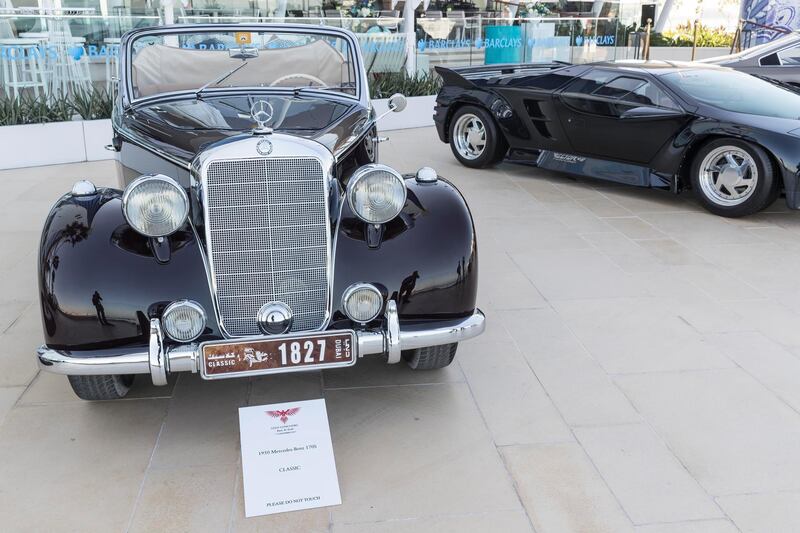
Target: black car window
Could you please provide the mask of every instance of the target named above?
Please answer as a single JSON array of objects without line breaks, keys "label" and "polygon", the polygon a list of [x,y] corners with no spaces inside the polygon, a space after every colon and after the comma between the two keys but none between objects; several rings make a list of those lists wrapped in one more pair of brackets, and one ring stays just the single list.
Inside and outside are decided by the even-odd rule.
[{"label": "black car window", "polygon": [[779,58],[779,64],[785,66],[796,66],[800,65],[800,45],[796,46],[779,51],[777,54]]},{"label": "black car window", "polygon": [[638,105],[645,106],[653,106],[679,110],[681,109],[669,95],[658,87],[651,83],[645,82],[623,97],[622,100],[628,102]]},{"label": "black car window", "polygon": [[644,80],[638,78],[626,77],[618,77],[595,90],[592,94],[598,96],[605,96],[611,98],[621,98],[646,83]]},{"label": "black car window", "polygon": [[690,98],[718,108],[741,113],[780,118],[800,119],[800,94],[751,75],[727,69],[704,69],[694,68],[663,74],[661,79],[679,93],[686,94]]},{"label": "black car window", "polygon": [[568,93],[591,94],[600,88],[610,80],[615,77],[615,73],[603,70],[592,70],[574,81],[567,86],[564,91]]}]

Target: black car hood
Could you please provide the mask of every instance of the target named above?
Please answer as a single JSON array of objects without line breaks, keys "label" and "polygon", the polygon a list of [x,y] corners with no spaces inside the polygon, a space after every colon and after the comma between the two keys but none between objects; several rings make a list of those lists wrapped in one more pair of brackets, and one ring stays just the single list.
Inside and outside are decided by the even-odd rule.
[{"label": "black car hood", "polygon": [[[122,118],[122,131],[129,130],[140,143],[149,144],[175,158],[189,162],[202,150],[217,142],[252,130],[256,125],[250,116],[250,108],[254,99],[247,96],[227,96],[199,100],[191,99],[154,103],[136,108]],[[267,123],[274,131],[318,141],[334,153],[340,152],[352,140],[354,131],[369,118],[369,111],[359,104],[313,97],[273,96],[259,96],[257,100],[266,100],[272,105],[273,119]]]}]

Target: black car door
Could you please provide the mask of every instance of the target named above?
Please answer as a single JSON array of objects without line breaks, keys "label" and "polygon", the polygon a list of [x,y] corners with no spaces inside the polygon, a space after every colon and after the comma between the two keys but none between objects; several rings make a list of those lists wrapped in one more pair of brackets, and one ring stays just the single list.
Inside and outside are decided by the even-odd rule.
[{"label": "black car door", "polygon": [[687,121],[688,116],[668,93],[647,76],[612,70],[596,68],[567,85],[556,98],[562,125],[573,150],[581,155],[645,165],[651,161],[662,146],[675,136]]}]

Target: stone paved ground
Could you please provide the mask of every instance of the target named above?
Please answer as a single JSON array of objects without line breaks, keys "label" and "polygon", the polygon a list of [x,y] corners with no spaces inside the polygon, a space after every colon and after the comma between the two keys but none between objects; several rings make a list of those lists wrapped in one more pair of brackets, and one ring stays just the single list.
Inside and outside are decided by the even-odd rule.
[{"label": "stone paved ground", "polygon": [[[79,177],[113,185],[114,168],[109,162],[0,172],[0,421],[0,528],[4,531],[320,531],[353,532],[434,531],[705,533],[800,531],[800,216],[777,203],[769,212],[742,220],[727,220],[707,214],[687,197],[573,179],[526,167],[503,165],[492,171],[471,171],[458,165],[430,128],[391,133],[391,142],[381,146],[384,161],[406,171],[430,164],[457,184],[469,201],[478,227],[481,268],[480,304],[490,319],[485,336],[461,346],[456,364],[440,372],[420,373],[367,360],[350,370],[209,383],[185,374],[164,389],[139,381],[130,400],[104,403],[84,403],[73,396],[64,378],[37,372],[32,351],[41,341],[35,285],[35,255],[41,223],[52,202]],[[342,506],[246,520],[243,515],[237,412],[239,406],[319,397],[327,400],[343,498]]]}]

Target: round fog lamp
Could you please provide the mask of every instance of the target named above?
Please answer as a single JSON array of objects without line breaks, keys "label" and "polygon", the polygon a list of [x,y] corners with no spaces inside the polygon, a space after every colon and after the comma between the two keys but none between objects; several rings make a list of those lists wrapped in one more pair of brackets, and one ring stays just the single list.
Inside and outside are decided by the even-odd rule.
[{"label": "round fog lamp", "polygon": [[382,308],[383,300],[380,292],[375,286],[365,283],[360,283],[349,286],[345,291],[343,295],[343,308],[346,315],[355,322],[363,324],[369,322],[378,316]]},{"label": "round fog lamp", "polygon": [[138,232],[149,237],[161,237],[169,235],[178,230],[187,218],[189,209],[189,201],[185,190],[174,180],[167,176],[158,174],[141,176],[132,182],[126,189],[122,197],[124,215],[129,224]]},{"label": "round fog lamp", "polygon": [[164,330],[169,337],[176,341],[183,342],[188,342],[198,338],[205,328],[206,324],[206,315],[201,305],[196,302],[188,300],[180,300],[174,302],[167,306],[162,316],[162,322]]},{"label": "round fog lamp", "polygon": [[404,179],[398,172],[387,166],[376,164],[370,164],[359,168],[353,175],[348,183],[347,194],[350,207],[359,218],[368,223],[375,224],[383,224],[395,218],[403,209],[406,199],[407,192]]}]

